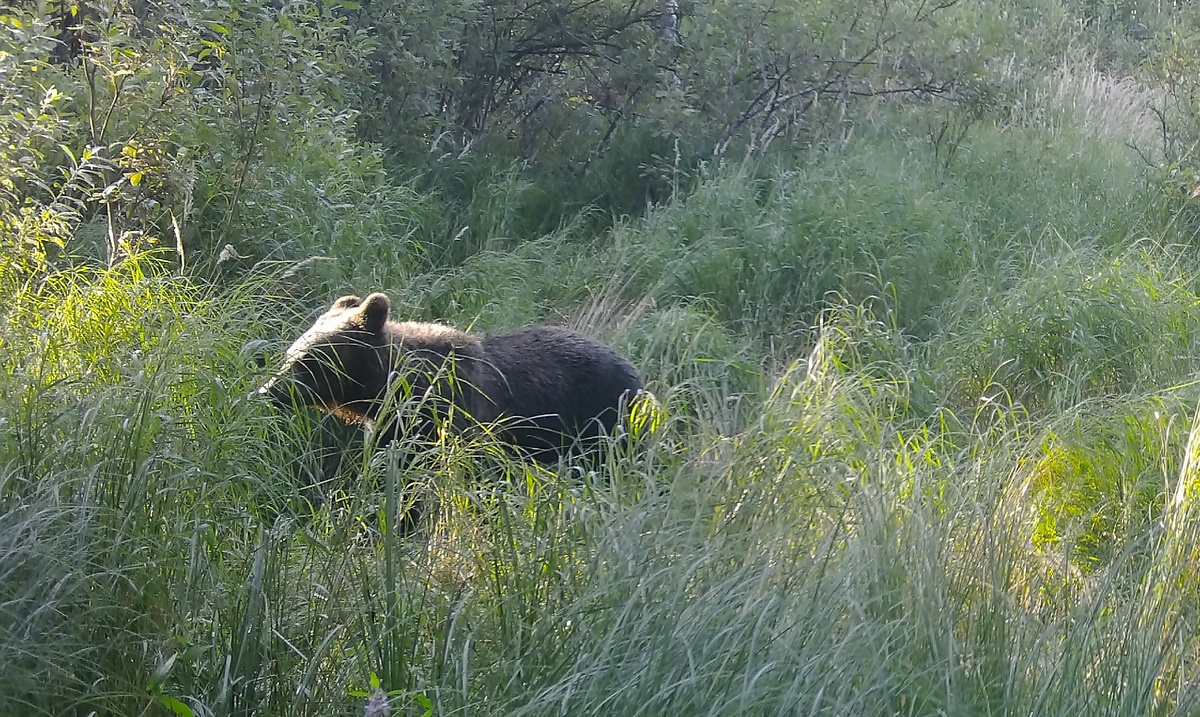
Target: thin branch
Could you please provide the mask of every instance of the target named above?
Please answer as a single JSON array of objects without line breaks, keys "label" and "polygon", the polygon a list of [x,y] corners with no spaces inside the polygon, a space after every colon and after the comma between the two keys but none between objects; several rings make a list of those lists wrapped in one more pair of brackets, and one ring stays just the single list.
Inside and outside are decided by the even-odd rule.
[{"label": "thin branch", "polygon": [[93,144],[99,144],[97,137],[95,115],[96,109],[95,105],[96,97],[95,74],[95,66],[89,58],[84,60],[85,76],[87,80],[89,90],[88,97],[88,113],[89,129],[93,140]]},{"label": "thin branch", "polygon": [[104,120],[100,130],[100,136],[97,140],[97,143],[101,143],[106,132],[111,118],[125,83],[129,76],[123,74],[119,76],[119,81],[113,81],[114,91],[112,99],[106,112]]},{"label": "thin branch", "polygon": [[1153,168],[1157,168],[1157,166],[1134,142],[1125,142],[1126,146],[1134,150],[1147,165]]},{"label": "thin branch", "polygon": [[264,100],[267,92],[270,88],[269,82],[264,89],[260,91],[253,129],[247,144],[243,158],[242,165],[231,204],[225,218],[225,225],[221,231],[222,243],[226,242],[234,219],[237,213],[240,200],[240,195],[243,189],[261,125],[266,104]]}]

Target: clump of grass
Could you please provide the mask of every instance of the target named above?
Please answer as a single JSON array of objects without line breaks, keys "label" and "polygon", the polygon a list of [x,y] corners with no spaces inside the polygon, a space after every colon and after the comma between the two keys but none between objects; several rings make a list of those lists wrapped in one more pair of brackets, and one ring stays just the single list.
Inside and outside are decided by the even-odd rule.
[{"label": "clump of grass", "polygon": [[[273,438],[264,417],[251,410],[246,399],[257,371],[242,348],[255,332],[262,306],[234,293],[214,302],[202,288],[165,273],[152,257],[136,257],[108,272],[65,271],[51,277],[43,289],[10,297],[4,342],[32,349],[8,354],[2,367],[7,411],[3,422],[4,468],[3,515],[25,547],[10,556],[41,572],[47,589],[38,611],[10,615],[14,631],[5,647],[30,658],[7,676],[1,693],[25,712],[57,713],[65,700],[115,712],[137,711],[161,694],[144,690],[159,667],[156,689],[203,683],[216,687],[219,670],[244,670],[226,677],[252,690],[260,677],[247,661],[224,663],[230,645],[220,645],[221,635],[236,634],[235,627],[221,619],[230,599],[245,612],[257,597],[241,592],[238,562],[261,547],[273,505],[287,504],[289,461],[271,464]],[[53,653],[42,649],[39,636],[63,636]],[[14,593],[14,610],[37,595]],[[40,678],[57,674],[53,691]],[[195,643],[215,639],[212,653]]]},{"label": "clump of grass", "polygon": [[1159,129],[1151,110],[1162,103],[1160,98],[1132,77],[1116,77],[1098,70],[1065,64],[1054,76],[1044,98],[1036,98],[1033,105],[1060,116],[1050,120],[1052,125],[1095,138],[1106,144],[1115,145],[1129,144],[1145,153],[1147,159],[1154,157]]},{"label": "clump of grass", "polygon": [[1029,476],[1029,499],[1040,514],[1031,539],[1038,549],[1086,573],[1112,564],[1153,528],[1153,522],[1162,512],[1168,489],[1178,472],[1179,459],[1185,448],[1188,407],[1175,393],[1150,398],[1094,399],[1077,406],[1050,425],[1036,455],[1037,461]]},{"label": "clump of grass", "polygon": [[950,371],[962,378],[960,391],[971,397],[1002,391],[1030,405],[1048,401],[1064,409],[1093,396],[1145,391],[1184,380],[1195,369],[1190,350],[1198,327],[1194,311],[1197,299],[1180,280],[1165,273],[1151,253],[1130,251],[1113,260],[1093,247],[1077,245],[1072,251],[1050,248],[1041,260],[1034,258],[1026,277],[1006,290],[974,297],[968,305],[977,313],[949,330],[943,350]]}]

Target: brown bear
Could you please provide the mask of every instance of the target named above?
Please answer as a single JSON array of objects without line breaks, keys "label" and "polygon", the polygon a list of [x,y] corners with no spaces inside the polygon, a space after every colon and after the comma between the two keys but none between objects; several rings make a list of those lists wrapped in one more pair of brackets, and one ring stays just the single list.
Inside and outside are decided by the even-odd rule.
[{"label": "brown bear", "polygon": [[[618,421],[620,407],[643,387],[637,368],[610,347],[568,329],[540,326],[505,334],[479,337],[441,324],[389,321],[390,303],[386,294],[372,293],[365,300],[353,295],[340,298],[288,349],[282,367],[259,391],[279,405],[307,405],[333,412],[349,422],[376,424],[390,386],[399,380],[425,407],[416,430],[431,437],[435,414],[450,415],[454,428],[460,431],[473,423],[494,424],[500,439],[540,460],[554,459],[595,443],[597,437],[610,434]],[[379,438],[383,444],[397,437],[401,430],[393,421]]]}]

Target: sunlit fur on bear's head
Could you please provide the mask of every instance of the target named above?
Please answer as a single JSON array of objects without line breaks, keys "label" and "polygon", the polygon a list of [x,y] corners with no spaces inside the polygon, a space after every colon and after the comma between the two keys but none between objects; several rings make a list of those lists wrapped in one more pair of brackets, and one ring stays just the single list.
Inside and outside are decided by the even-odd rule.
[{"label": "sunlit fur on bear's head", "polygon": [[388,368],[387,351],[389,344],[385,331],[391,305],[385,294],[373,293],[364,300],[352,295],[339,298],[287,351],[281,369],[258,392],[268,396],[278,405],[301,405],[318,407],[337,414],[350,421],[371,420],[377,408],[376,401],[386,387]]}]

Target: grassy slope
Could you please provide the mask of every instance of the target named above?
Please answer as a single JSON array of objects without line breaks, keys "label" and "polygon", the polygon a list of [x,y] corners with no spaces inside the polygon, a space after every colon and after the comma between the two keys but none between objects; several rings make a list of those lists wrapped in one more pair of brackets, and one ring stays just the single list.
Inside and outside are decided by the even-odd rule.
[{"label": "grassy slope", "polygon": [[[435,243],[388,253],[381,237],[440,220],[438,198],[395,187],[344,190],[363,202],[355,225],[331,217],[326,261],[308,265],[329,292],[297,305],[281,272],[219,290],[172,278],[148,256],[106,273],[71,272],[18,295],[3,334],[0,442],[0,713],[140,712],[360,714],[373,672],[400,713],[471,714],[1131,714],[1185,712],[1195,703],[1196,440],[1190,424],[1197,327],[1194,255],[1124,140],[1145,133],[1133,88],[1084,72],[1046,80],[1023,115],[975,127],[951,162],[939,162],[922,133],[924,114],[892,115],[840,149],[714,171],[641,219],[622,220],[605,236],[585,235],[583,219],[533,242],[505,241],[504,206],[525,191],[514,177],[471,210],[484,241],[463,256]],[[338,429],[327,420],[276,416],[246,396],[260,378],[257,351],[286,342],[311,310],[343,290],[388,289],[400,313],[496,330],[548,317],[587,328],[633,356],[665,410],[665,421],[629,455],[615,455],[592,476],[514,464],[485,443],[445,442],[403,474],[390,453],[352,442],[338,470]],[[408,480],[440,496],[440,519],[428,533],[406,541],[387,529]]]}]

